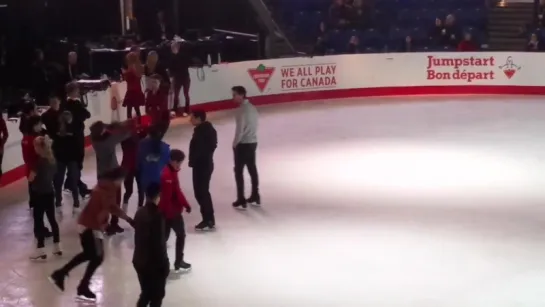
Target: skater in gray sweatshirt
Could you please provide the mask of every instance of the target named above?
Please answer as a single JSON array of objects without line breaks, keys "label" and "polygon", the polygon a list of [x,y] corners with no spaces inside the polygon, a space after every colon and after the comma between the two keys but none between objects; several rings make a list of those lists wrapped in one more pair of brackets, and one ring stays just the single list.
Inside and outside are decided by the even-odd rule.
[{"label": "skater in gray sweatshirt", "polygon": [[54,245],[52,253],[56,256],[61,256],[62,252],[59,245],[60,240],[59,229],[55,216],[55,192],[53,184],[53,180],[56,172],[55,159],[51,148],[52,142],[48,137],[39,136],[34,140],[33,145],[38,157],[35,166],[30,172],[28,179],[30,183],[30,193],[34,196],[32,197],[33,203],[34,233],[37,243],[37,248],[34,254],[30,255],[30,260],[34,261],[47,259],[47,254],[44,249],[45,245],[44,220],[44,215],[46,216],[51,227]]},{"label": "skater in gray sweatshirt", "polygon": [[[241,86],[236,86],[232,88],[233,101],[240,105],[236,111],[236,130],[233,145],[235,165],[234,170],[237,189],[237,200],[233,203],[233,207],[242,210],[246,209],[248,203],[254,205],[259,206],[261,202],[259,191],[259,186],[258,173],[256,165],[257,133],[259,115],[255,106],[250,103],[246,96],[246,89]],[[252,188],[250,198],[245,199],[243,173],[244,167],[247,167],[251,180]]]},{"label": "skater in gray sweatshirt", "polygon": [[[127,126],[117,123],[115,123],[108,125],[99,120],[90,126],[92,145],[96,155],[97,173],[97,178],[120,166],[116,154],[116,149],[119,144],[130,137],[131,137],[131,131]],[[112,216],[109,225],[106,230],[106,235],[112,235],[124,232],[124,229],[119,226],[119,220],[117,216]],[[121,205],[121,189],[118,190],[116,197],[116,201],[118,205]]]}]

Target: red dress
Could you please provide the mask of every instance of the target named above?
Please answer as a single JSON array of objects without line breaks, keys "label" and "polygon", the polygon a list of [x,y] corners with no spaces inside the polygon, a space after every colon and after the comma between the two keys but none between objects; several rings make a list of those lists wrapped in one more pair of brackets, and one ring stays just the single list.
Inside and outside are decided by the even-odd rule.
[{"label": "red dress", "polygon": [[130,68],[123,73],[124,80],[127,82],[127,91],[123,102],[123,106],[138,107],[145,105],[145,96],[142,91],[141,78],[132,68]]}]

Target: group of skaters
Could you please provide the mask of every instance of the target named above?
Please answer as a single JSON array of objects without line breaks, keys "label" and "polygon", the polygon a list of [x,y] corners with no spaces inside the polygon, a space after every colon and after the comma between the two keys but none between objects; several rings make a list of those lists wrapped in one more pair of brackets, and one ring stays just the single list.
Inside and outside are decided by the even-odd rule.
[{"label": "group of skaters", "polygon": [[[51,97],[50,108],[40,117],[33,104],[26,105],[20,127],[24,135],[22,144],[29,185],[29,202],[34,218],[34,234],[37,241],[37,250],[31,255],[30,260],[45,260],[48,256],[44,248],[46,237],[53,237],[53,256],[62,256],[56,213],[62,215],[63,189],[69,190],[72,195],[74,213],[79,214],[77,220],[82,252],[76,255],[65,265],[51,274],[49,278],[59,290],[64,291],[66,279],[74,268],[85,262],[87,267],[77,289],[77,298],[87,301],[96,301],[96,296],[89,287],[92,276],[104,259],[103,238],[125,231],[118,223],[122,219],[134,228],[135,240],[133,262],[141,287],[141,293],[137,306],[161,306],[170,269],[166,243],[172,230],[176,234],[174,272],[181,273],[191,269],[191,265],[184,260],[184,252],[186,232],[182,212],[191,213],[191,208],[181,189],[178,173],[187,157],[182,150],[170,148],[163,138],[168,129],[172,113],[168,103],[168,88],[161,84],[163,79],[159,74],[149,76],[149,88],[144,96],[146,112],[151,118],[151,125],[142,126],[138,104],[135,109],[137,117],[124,123],[106,123],[99,121],[90,126],[90,138],[96,157],[97,185],[91,190],[81,181],[85,141],[84,135],[85,121],[91,117],[80,99],[79,86],[75,81],[66,85],[66,100],[61,103],[57,97]],[[236,130],[233,144],[237,198],[232,205],[237,209],[246,209],[248,204],[261,205],[256,164],[258,113],[255,107],[247,100],[245,87],[235,85],[232,89],[233,101],[239,104],[236,114]],[[194,227],[199,231],[215,230],[216,225],[213,202],[209,189],[214,166],[213,157],[217,144],[216,131],[203,110],[193,110],[189,116],[194,128],[187,159],[192,172],[194,194],[202,215],[202,221]],[[137,187],[138,209],[134,217],[126,214],[135,182]],[[245,198],[243,173],[244,167],[248,168],[252,183],[250,198]],[[123,152],[122,162],[118,163],[116,150],[119,146]],[[51,229],[45,228],[44,215],[48,221]],[[88,198],[87,204],[82,207],[81,200]],[[134,95],[128,89],[126,99]]]}]

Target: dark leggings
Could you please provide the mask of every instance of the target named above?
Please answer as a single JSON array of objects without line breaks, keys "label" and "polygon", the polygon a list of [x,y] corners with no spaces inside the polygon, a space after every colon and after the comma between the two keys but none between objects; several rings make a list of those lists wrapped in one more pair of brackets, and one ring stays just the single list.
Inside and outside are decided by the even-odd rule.
[{"label": "dark leggings", "polygon": [[144,191],[140,188],[139,181],[138,177],[135,171],[130,171],[126,176],[124,181],[124,185],[125,191],[123,197],[123,202],[124,204],[128,203],[129,200],[133,193],[134,180],[135,182],[136,180],[138,195],[138,205],[140,208],[143,204],[144,200]]},{"label": "dark leggings", "polygon": [[[117,226],[119,222],[119,217],[115,215],[112,215],[110,221],[110,225],[115,226]],[[116,201],[117,205],[120,205],[121,203],[121,192],[122,194],[121,188],[119,188],[116,193]]]},{"label": "dark leggings", "polygon": [[141,110],[139,106],[128,106],[126,107],[127,113],[127,118],[130,119],[132,118],[132,111],[134,108],[137,118],[138,122],[141,123]]},{"label": "dark leggings", "polygon": [[174,98],[174,110],[177,110],[180,106],[180,92],[183,88],[183,92],[185,101],[185,105],[184,112],[189,113],[190,113],[190,98],[189,94],[190,86],[191,82],[189,77],[179,80],[173,80]]},{"label": "dark leggings", "polygon": [[46,216],[50,224],[54,243],[59,243],[60,241],[59,228],[55,216],[55,197],[53,192],[45,194],[41,193],[31,192],[32,196],[33,205],[34,230],[34,234],[37,240],[37,248],[43,248],[46,235],[44,232],[45,227],[44,224],[44,215]]},{"label": "dark leggings", "polygon": [[80,234],[80,240],[83,251],[77,255],[68,263],[62,268],[58,272],[65,276],[69,274],[71,270],[83,263],[88,261],[88,265],[78,288],[81,289],[88,289],[91,278],[98,267],[102,264],[104,257],[103,240],[95,237],[92,230],[87,229]]}]

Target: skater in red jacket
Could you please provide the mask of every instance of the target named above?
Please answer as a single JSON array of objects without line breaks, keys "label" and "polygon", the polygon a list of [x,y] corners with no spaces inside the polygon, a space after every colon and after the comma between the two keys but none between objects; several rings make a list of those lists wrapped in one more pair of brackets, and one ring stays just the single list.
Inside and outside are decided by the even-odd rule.
[{"label": "skater in red jacket", "polygon": [[161,192],[159,205],[159,209],[164,216],[166,221],[166,240],[168,241],[170,230],[174,231],[176,235],[176,254],[174,264],[174,269],[176,273],[187,271],[191,270],[191,265],[184,261],[184,248],[186,235],[184,221],[182,216],[182,212],[185,208],[186,212],[190,213],[191,209],[181,189],[178,177],[178,173],[185,158],[185,154],[181,150],[173,149],[170,153],[170,162],[163,170],[161,176]]},{"label": "skater in red jacket", "polygon": [[[36,175],[36,170],[37,164],[39,160],[39,156],[35,150],[34,142],[37,137],[45,135],[45,131],[43,130],[40,116],[35,115],[28,118],[25,124],[27,128],[26,132],[23,136],[21,143],[23,160],[25,164],[26,172],[26,176],[29,181],[29,208],[32,209],[36,200],[34,198],[32,193],[30,193],[31,189],[30,183]],[[45,227],[42,230],[46,238],[47,237],[51,237],[52,235],[51,231]]]}]

